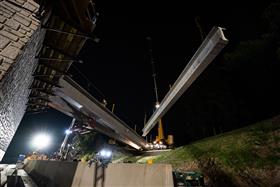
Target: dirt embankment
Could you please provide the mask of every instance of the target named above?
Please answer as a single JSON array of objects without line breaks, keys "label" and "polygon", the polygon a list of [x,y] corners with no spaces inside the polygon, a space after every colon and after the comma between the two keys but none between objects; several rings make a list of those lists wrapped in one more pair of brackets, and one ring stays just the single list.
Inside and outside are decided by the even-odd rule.
[{"label": "dirt embankment", "polygon": [[252,187],[250,186],[259,187],[280,187],[280,167],[278,166],[263,169],[249,168],[245,168],[241,170],[234,171],[232,168],[226,167],[222,164],[216,159],[212,158],[209,159],[205,159],[189,162],[187,162],[176,167],[174,169],[182,171],[200,171],[204,175],[205,185],[208,187],[225,187],[223,186],[232,187]]}]

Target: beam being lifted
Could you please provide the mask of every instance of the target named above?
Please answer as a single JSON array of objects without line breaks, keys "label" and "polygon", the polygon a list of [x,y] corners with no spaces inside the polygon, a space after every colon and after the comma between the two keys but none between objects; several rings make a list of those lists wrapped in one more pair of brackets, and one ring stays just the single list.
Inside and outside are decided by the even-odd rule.
[{"label": "beam being lifted", "polygon": [[224,35],[222,28],[218,27],[214,27],[207,36],[199,48],[189,62],[170,90],[161,102],[160,107],[156,110],[142,130],[144,134],[141,136],[146,136],[150,131],[164,115],[173,105],[180,97],[190,86],[196,79],[206,68],[220,52],[224,48],[228,42]]}]

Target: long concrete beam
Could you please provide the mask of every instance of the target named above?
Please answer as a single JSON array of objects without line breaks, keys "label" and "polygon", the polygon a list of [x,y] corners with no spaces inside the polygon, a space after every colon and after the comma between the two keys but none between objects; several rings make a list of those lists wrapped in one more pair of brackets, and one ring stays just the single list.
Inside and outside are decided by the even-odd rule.
[{"label": "long concrete beam", "polygon": [[[97,124],[94,124],[96,130],[120,141],[136,149],[140,150],[145,149],[146,141],[124,122],[118,118],[118,117],[105,107],[84,89],[78,85],[75,81],[65,75],[59,82],[60,88],[53,88],[56,97],[51,98],[52,103],[49,105],[71,116],[72,109],[67,106],[69,104],[76,110],[89,117],[95,120]],[[67,102],[67,104],[63,104],[63,101]]]},{"label": "long concrete beam", "polygon": [[207,36],[199,48],[189,62],[174,84],[171,89],[164,98],[161,103],[159,108],[155,111],[143,129],[143,136],[146,136],[150,131],[156,124],[173,105],[180,97],[190,86],[196,79],[214,59],[226,45],[228,41],[225,37],[222,28],[218,27],[214,27]]},{"label": "long concrete beam", "polygon": [[[76,119],[82,121],[80,114],[84,114],[83,112],[76,109],[74,111],[73,108],[75,106],[70,107],[68,106],[72,104],[70,103],[69,103],[60,97],[54,96],[50,97],[50,99],[51,102],[47,104],[50,106],[50,107],[63,113],[68,116]],[[110,137],[126,144],[128,144],[128,140],[122,137],[113,129],[107,127],[101,124],[96,121],[95,121],[92,123],[85,122],[88,124],[84,127],[89,130],[89,131],[94,129],[95,130]]]}]

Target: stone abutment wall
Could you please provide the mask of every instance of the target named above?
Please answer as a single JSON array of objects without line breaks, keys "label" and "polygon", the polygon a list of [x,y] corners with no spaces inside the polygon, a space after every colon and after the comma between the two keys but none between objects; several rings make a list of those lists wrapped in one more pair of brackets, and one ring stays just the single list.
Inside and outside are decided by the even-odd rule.
[{"label": "stone abutment wall", "polygon": [[37,60],[35,56],[40,47],[44,37],[44,32],[40,30],[39,21],[33,16],[39,6],[33,0],[0,0],[0,162],[10,143],[25,112],[27,100],[30,92],[29,87],[33,79],[32,74],[37,64]]}]

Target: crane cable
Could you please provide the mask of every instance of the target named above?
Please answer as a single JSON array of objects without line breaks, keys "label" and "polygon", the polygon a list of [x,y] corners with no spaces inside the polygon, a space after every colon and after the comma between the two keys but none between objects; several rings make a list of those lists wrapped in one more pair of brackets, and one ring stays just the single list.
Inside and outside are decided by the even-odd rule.
[{"label": "crane cable", "polygon": [[147,41],[148,39],[149,49],[150,57],[152,69],[152,74],[154,86],[155,95],[156,103],[157,104],[159,103],[158,94],[158,89],[157,87],[156,74],[157,76],[156,71],[155,62],[152,49],[152,42],[151,37],[146,37]]}]

